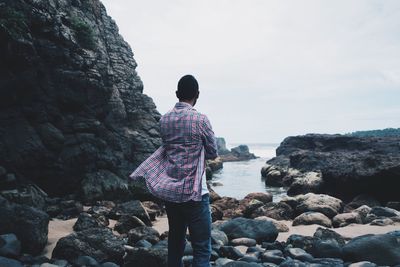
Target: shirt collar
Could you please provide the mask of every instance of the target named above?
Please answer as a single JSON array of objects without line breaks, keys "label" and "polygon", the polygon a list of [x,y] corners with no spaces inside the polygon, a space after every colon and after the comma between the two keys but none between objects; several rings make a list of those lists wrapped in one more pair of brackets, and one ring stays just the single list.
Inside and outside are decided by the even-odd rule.
[{"label": "shirt collar", "polygon": [[182,102],[178,102],[175,104],[175,108],[178,109],[185,109],[185,108],[187,109],[192,108],[192,105],[188,104],[190,103]]}]

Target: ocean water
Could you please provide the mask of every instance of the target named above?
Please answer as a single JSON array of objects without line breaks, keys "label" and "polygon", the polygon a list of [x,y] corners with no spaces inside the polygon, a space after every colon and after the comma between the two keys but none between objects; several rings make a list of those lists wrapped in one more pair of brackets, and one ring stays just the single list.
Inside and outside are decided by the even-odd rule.
[{"label": "ocean water", "polygon": [[[246,161],[234,162],[225,162],[222,169],[213,174],[212,182],[212,188],[221,196],[227,196],[242,199],[248,194],[254,192],[270,192],[273,196],[273,201],[276,202],[280,201],[286,194],[287,188],[277,188],[267,187],[265,184],[265,179],[261,177],[261,169],[267,160],[275,156],[275,151],[279,144],[247,144],[251,153],[254,154],[260,158]],[[228,144],[227,147],[229,149],[240,144]]]}]

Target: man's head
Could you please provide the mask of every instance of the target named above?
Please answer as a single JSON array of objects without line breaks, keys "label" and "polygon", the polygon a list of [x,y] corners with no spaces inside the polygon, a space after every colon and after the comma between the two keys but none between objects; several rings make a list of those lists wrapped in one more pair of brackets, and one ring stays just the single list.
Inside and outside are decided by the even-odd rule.
[{"label": "man's head", "polygon": [[194,105],[199,97],[199,88],[197,80],[191,75],[185,75],[179,80],[176,93],[177,98],[182,102],[192,102],[194,107]]}]

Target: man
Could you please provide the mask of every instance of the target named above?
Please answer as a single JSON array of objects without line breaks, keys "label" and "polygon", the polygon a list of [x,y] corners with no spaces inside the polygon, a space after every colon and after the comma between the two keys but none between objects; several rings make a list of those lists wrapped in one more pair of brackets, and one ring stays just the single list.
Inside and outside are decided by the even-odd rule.
[{"label": "man", "polygon": [[183,267],[182,259],[186,241],[185,236],[188,227],[193,251],[193,267],[210,267],[209,261],[211,253],[211,218],[209,204],[209,197],[205,175],[205,160],[217,158],[217,149],[215,137],[210,122],[206,116],[196,111],[193,107],[196,103],[199,96],[199,87],[195,78],[189,74],[179,80],[176,95],[179,101],[172,110],[165,114],[160,120],[161,134],[163,145],[137,168],[130,176],[131,178],[144,177],[149,191],[155,196],[164,200],[166,208],[169,226],[168,245],[168,267]]}]

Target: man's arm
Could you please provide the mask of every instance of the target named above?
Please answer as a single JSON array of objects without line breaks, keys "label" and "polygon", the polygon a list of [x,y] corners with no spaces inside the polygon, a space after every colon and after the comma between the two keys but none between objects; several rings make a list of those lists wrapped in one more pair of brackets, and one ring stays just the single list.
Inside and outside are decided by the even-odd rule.
[{"label": "man's arm", "polygon": [[208,119],[204,114],[204,118],[201,125],[202,135],[202,140],[205,150],[205,159],[214,159],[218,157],[216,139],[209,120]]}]

